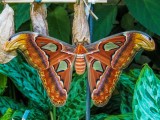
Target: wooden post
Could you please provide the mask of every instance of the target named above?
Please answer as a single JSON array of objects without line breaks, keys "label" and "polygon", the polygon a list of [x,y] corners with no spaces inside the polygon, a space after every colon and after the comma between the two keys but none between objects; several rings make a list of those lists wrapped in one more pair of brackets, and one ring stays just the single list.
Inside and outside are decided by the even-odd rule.
[{"label": "wooden post", "polygon": [[[41,0],[42,3],[74,3],[78,0]],[[2,2],[11,3],[31,3],[35,1],[36,0],[2,0]],[[95,0],[95,3],[107,3],[107,0]],[[94,1],[92,0],[88,0],[88,3],[92,3]]]}]

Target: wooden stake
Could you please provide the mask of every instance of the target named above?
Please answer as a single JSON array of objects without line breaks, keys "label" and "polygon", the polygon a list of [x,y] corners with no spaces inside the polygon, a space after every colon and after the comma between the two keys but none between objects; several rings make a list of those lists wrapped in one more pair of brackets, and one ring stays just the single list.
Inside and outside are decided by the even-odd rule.
[{"label": "wooden stake", "polygon": [[[45,3],[74,3],[78,0],[43,0],[40,2]],[[2,2],[11,3],[31,3],[35,1],[36,0],[2,0]],[[95,0],[95,3],[107,3],[107,0]],[[88,0],[88,3],[92,3],[93,0]]]}]

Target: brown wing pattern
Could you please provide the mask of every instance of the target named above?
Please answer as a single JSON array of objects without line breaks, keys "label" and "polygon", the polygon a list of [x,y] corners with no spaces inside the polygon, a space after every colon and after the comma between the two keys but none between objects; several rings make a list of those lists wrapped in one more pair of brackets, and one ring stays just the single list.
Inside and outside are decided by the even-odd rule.
[{"label": "brown wing pattern", "polygon": [[117,36],[110,37],[86,47],[89,52],[86,54],[86,58],[88,65],[88,72],[89,70],[88,76],[90,87],[92,94],[92,99],[96,106],[103,106],[106,104],[110,97],[117,82],[119,76],[122,70],[123,69],[129,64],[137,52],[141,49],[150,50],[154,50],[155,46],[154,42],[150,37],[139,32],[126,32],[126,33],[115,35]]},{"label": "brown wing pattern", "polygon": [[72,69],[74,58],[74,57],[60,61],[59,63],[55,64],[51,67],[45,70],[39,71],[39,73],[43,82],[44,87],[45,87],[49,97],[50,97],[52,103],[56,106],[61,106],[65,104],[67,97],[67,93],[69,90],[69,86],[72,79]]},{"label": "brown wing pattern", "polygon": [[69,45],[56,40],[53,38],[45,37],[40,35],[36,33],[28,32],[24,33],[21,33],[17,34],[10,39],[5,45],[5,50],[7,51],[11,51],[17,49],[21,51],[24,55],[25,56],[27,61],[35,68],[39,71],[40,76],[43,82],[43,84],[47,91],[48,95],[50,98],[53,104],[57,106],[63,106],[67,98],[67,93],[69,89],[70,82],[72,78],[72,69],[75,57],[73,53],[74,48],[73,47]]},{"label": "brown wing pattern", "polygon": [[[86,46],[88,53],[85,54],[88,70],[88,76],[90,87],[92,93],[92,97],[94,104],[98,106],[102,106],[106,104],[111,96],[116,83],[121,72],[131,61],[136,53],[142,48],[146,50],[154,50],[155,46],[154,42],[149,36],[144,34],[140,32],[135,31],[133,32],[127,32],[106,38],[93,44]],[[75,48],[67,44],[52,38],[42,36],[36,33],[28,32],[22,33],[17,34],[10,39],[5,45],[5,50],[10,51],[18,49],[23,53],[27,60],[32,66],[38,70],[41,78],[49,96],[52,102],[57,106],[62,106],[65,102],[67,98],[67,93],[69,89],[70,82],[72,78],[72,69],[75,58],[75,54],[74,52]]]},{"label": "brown wing pattern", "polygon": [[119,70],[114,69],[109,66],[108,66],[102,62],[91,57],[87,56],[86,58],[88,65],[87,64],[89,72],[88,73],[88,78],[90,86],[90,88],[92,95],[92,99],[95,105],[100,107],[105,105],[108,101],[111,96],[112,93],[114,89],[121,71]]}]

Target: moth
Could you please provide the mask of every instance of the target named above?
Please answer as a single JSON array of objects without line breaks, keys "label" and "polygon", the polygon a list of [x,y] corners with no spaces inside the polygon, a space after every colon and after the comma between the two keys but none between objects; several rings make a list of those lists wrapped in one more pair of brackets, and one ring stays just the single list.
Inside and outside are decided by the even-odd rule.
[{"label": "moth", "polygon": [[85,71],[87,67],[88,71],[88,79],[90,87],[91,95],[93,102],[96,106],[104,106],[108,101],[113,91],[118,80],[118,78],[121,72],[132,60],[135,55],[139,50],[144,49],[150,51],[155,50],[155,44],[152,38],[146,34],[142,32],[138,31],[127,31],[129,32],[124,32],[105,38],[94,43],[87,45],[82,44],[84,43],[77,43],[77,45],[71,45],[51,37],[47,37],[37,33],[33,32],[21,32],[14,35],[8,40],[4,46],[5,51],[20,50],[23,54],[28,62],[31,65],[38,70],[40,76],[44,86],[50,99],[55,106],[61,106],[65,104],[67,97],[67,93],[69,90],[70,82],[71,84],[73,66],[75,66],[75,70],[77,74],[82,75]]}]

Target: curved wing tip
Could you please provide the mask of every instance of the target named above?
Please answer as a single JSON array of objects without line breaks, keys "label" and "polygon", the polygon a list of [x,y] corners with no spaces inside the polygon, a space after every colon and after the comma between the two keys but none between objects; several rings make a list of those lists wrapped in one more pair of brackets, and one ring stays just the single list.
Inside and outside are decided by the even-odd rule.
[{"label": "curved wing tip", "polygon": [[66,104],[67,96],[67,91],[65,95],[62,100],[62,97],[60,96],[56,99],[55,99],[51,97],[50,98],[51,103],[56,107],[61,107],[65,105]]},{"label": "curved wing tip", "polygon": [[106,104],[110,101],[108,100],[102,101],[100,102],[93,100],[93,104],[98,107],[105,107],[103,106],[108,105]]},{"label": "curved wing tip", "polygon": [[63,107],[66,103],[66,99],[65,101],[59,102],[55,102],[51,101],[52,104],[56,107]]},{"label": "curved wing tip", "polygon": [[98,95],[95,99],[92,93],[92,100],[94,105],[98,107],[102,107],[106,105],[109,101],[111,97],[111,95],[104,98],[101,98],[100,100],[100,95],[98,98]]}]

